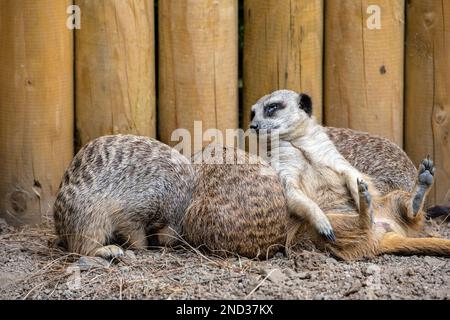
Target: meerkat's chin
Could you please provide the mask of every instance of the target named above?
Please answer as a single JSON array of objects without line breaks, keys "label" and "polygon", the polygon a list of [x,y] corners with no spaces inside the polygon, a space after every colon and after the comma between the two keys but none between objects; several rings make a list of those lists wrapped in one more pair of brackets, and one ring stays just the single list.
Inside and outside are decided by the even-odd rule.
[{"label": "meerkat's chin", "polygon": [[251,131],[252,133],[258,135],[258,136],[262,136],[271,135],[275,133],[277,134],[281,133],[279,129],[280,127],[278,126],[273,128],[267,129],[257,129],[259,130],[251,129]]}]

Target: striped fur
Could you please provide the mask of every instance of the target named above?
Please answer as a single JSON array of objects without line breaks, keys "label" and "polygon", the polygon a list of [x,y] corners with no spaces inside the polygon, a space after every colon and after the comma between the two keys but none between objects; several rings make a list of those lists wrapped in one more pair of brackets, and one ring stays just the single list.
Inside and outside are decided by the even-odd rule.
[{"label": "striped fur", "polygon": [[153,139],[129,135],[103,136],[94,140],[82,148],[74,158],[66,172],[60,186],[54,207],[54,216],[56,232],[69,251],[84,255],[96,255],[108,258],[123,254],[122,249],[114,245],[114,243],[124,244],[138,249],[147,246],[147,238],[158,233],[162,230],[174,230],[181,233],[181,223],[183,215],[191,197],[193,181],[193,170],[186,158],[166,145]]}]

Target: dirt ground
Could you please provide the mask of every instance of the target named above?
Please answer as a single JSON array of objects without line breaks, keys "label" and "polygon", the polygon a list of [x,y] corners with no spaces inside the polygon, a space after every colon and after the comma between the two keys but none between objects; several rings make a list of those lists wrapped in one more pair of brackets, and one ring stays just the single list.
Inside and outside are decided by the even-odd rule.
[{"label": "dirt ground", "polygon": [[[15,230],[0,220],[0,299],[7,299],[450,299],[450,259],[435,257],[402,257],[385,255],[375,259],[348,263],[339,261],[325,254],[309,250],[301,250],[288,258],[280,254],[268,261],[254,261],[237,257],[224,259],[202,253],[186,244],[178,249],[147,250],[138,252],[127,251],[126,258],[110,265],[106,260],[71,255],[49,246],[55,238],[51,228]],[[427,234],[450,238],[450,221],[440,220],[427,223]]]}]

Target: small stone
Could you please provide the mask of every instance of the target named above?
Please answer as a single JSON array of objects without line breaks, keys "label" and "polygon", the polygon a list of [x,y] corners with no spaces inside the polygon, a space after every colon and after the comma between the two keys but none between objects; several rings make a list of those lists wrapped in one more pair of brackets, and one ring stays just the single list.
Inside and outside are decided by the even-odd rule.
[{"label": "small stone", "polygon": [[77,267],[81,270],[79,271],[84,271],[88,270],[92,268],[102,268],[109,267],[110,263],[106,260],[102,258],[98,257],[95,257],[83,256],[79,258],[79,260],[71,265],[73,267]]},{"label": "small stone", "polygon": [[277,252],[274,256],[273,258],[278,259],[283,259],[285,257],[283,253],[281,252]]},{"label": "small stone", "polygon": [[287,278],[281,271],[280,269],[274,269],[270,270],[266,270],[267,276],[268,274],[268,279],[272,282],[276,283],[281,282],[283,282],[288,279]]},{"label": "small stone", "polygon": [[433,266],[434,267],[441,267],[445,265],[446,263],[446,262],[437,258],[428,256],[424,258],[424,261],[429,264]]},{"label": "small stone", "polygon": [[292,278],[296,276],[297,274],[296,272],[291,269],[287,268],[288,269],[284,270],[284,273],[287,277]]},{"label": "small stone", "polygon": [[406,273],[406,275],[411,276],[412,276],[416,273],[415,272],[413,269],[409,268]]},{"label": "small stone", "polygon": [[125,258],[131,260],[135,260],[137,259],[135,253],[131,250],[126,250],[125,253]]},{"label": "small stone", "polygon": [[450,290],[446,289],[443,289],[438,292],[438,297],[441,299],[446,300],[450,300]]},{"label": "small stone", "polygon": [[[14,283],[15,282],[19,281],[20,277],[21,278],[21,274],[19,274],[8,272],[3,272],[1,273],[0,274],[0,289],[5,288],[9,285]],[[22,277],[25,277],[24,274]]]},{"label": "small stone", "polygon": [[311,279],[311,273],[307,272],[301,272],[297,274],[298,278],[301,279]]},{"label": "small stone", "polygon": [[375,265],[369,265],[365,271],[364,270],[365,275],[370,275],[379,274],[381,270],[379,266]]},{"label": "small stone", "polygon": [[378,298],[377,297],[374,291],[370,289],[369,288],[366,292],[366,299],[370,300],[374,300]]},{"label": "small stone", "polygon": [[346,292],[345,291],[344,296],[348,296],[352,294],[356,293],[362,288],[362,284],[360,280],[356,280],[352,285],[350,289]]}]

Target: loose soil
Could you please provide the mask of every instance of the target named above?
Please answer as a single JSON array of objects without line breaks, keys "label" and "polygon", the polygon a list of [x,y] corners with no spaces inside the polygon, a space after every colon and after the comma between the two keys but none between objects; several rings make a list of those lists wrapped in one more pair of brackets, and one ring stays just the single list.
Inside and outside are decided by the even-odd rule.
[{"label": "loose soil", "polygon": [[[177,249],[167,248],[134,252],[128,251],[123,259],[112,263],[99,259],[72,255],[51,246],[56,237],[50,227],[15,229],[0,220],[0,299],[7,299],[450,299],[450,258],[408,256],[406,257],[386,255],[369,260],[350,262],[338,261],[330,256],[311,249],[292,253],[289,258],[280,253],[268,261],[255,261],[239,257],[222,258],[200,252],[186,243]],[[450,238],[450,219],[427,222],[426,231],[429,235]]]}]

